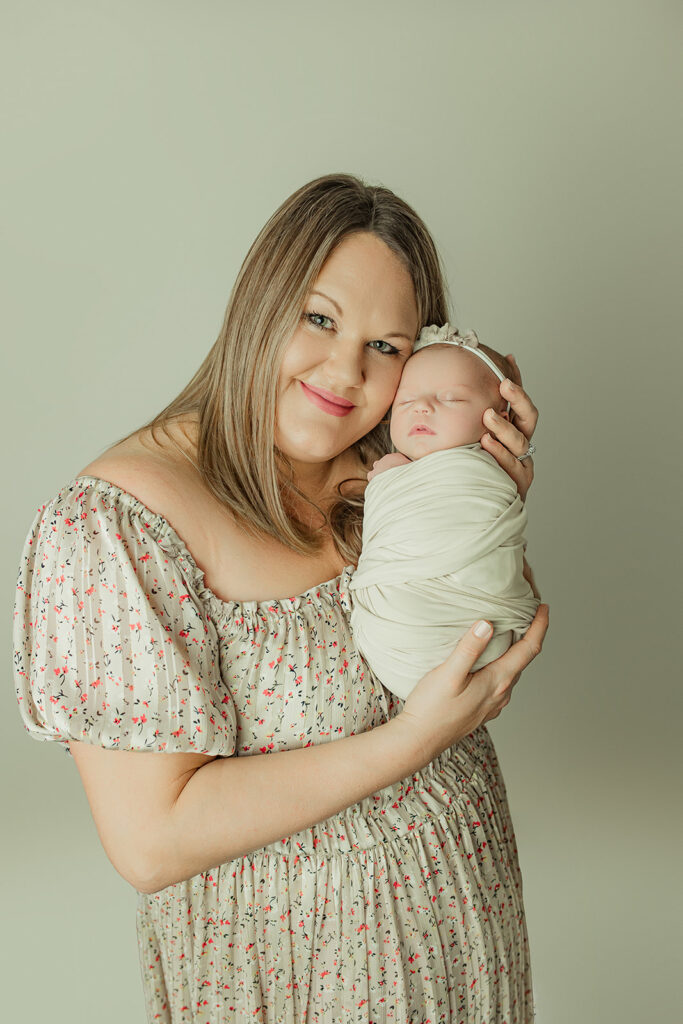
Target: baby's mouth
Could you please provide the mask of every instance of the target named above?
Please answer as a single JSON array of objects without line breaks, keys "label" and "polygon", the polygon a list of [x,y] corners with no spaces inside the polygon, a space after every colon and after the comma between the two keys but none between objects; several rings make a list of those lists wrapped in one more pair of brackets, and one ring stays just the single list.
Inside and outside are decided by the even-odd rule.
[{"label": "baby's mouth", "polygon": [[432,435],[436,433],[424,424],[416,424],[410,429],[408,437],[415,434],[422,433]]}]

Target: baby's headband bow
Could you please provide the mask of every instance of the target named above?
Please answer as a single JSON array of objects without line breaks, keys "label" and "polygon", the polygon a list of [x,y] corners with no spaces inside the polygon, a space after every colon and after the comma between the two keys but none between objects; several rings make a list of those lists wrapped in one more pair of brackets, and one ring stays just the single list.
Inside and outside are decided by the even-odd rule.
[{"label": "baby's headband bow", "polygon": [[[446,322],[443,326],[432,325],[423,327],[413,347],[412,354],[432,344],[449,344],[464,348],[471,352],[487,364],[500,381],[504,381],[506,377],[487,354],[483,352],[479,346],[479,341],[476,333],[472,329],[460,334],[458,328],[452,327]],[[507,407],[507,412],[511,411],[509,401]]]}]

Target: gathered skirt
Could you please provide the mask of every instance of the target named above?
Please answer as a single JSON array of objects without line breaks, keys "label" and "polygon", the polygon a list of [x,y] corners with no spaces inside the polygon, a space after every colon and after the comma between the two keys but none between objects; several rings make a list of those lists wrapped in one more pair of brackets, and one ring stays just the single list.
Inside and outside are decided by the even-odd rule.
[{"label": "gathered skirt", "polygon": [[530,1024],[534,1015],[529,952],[516,845],[503,779],[488,730],[481,726],[420,771],[315,826],[153,894],[140,894],[137,919],[140,959],[149,1020],[169,1024],[215,1024],[232,1021],[278,1024],[345,1022],[355,1024]]}]

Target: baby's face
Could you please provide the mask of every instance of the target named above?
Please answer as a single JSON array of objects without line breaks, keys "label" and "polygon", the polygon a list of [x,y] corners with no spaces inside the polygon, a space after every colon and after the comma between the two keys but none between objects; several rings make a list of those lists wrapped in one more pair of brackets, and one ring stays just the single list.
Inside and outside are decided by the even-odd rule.
[{"label": "baby's face", "polygon": [[408,358],[392,405],[390,433],[393,444],[406,457],[416,460],[432,452],[478,442],[486,431],[482,416],[487,408],[492,407],[507,419],[506,404],[501,398],[498,378],[479,357],[455,346],[434,344]]}]

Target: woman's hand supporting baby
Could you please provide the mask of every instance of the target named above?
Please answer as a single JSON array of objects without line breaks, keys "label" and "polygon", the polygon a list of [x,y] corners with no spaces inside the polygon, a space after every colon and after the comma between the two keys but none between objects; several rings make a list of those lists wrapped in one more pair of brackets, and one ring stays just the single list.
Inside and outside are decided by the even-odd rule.
[{"label": "woman's hand supporting baby", "polygon": [[525,454],[538,421],[538,410],[523,389],[521,375],[513,355],[508,354],[506,358],[516,370],[515,381],[502,381],[499,387],[500,393],[505,400],[510,402],[510,416],[514,421],[514,425],[490,409],[484,414],[484,424],[488,432],[481,437],[482,448],[489,452],[516,483],[519,495],[524,501],[534,475],[533,458],[529,457],[520,462],[518,457]]},{"label": "woman's hand supporting baby", "polygon": [[[413,750],[421,768],[445,750],[486,722],[497,717],[510,700],[513,687],[519,679],[522,671],[541,651],[549,619],[549,605],[541,604],[526,634],[500,657],[473,674],[471,669],[486,647],[493,633],[489,622],[475,623],[460,641],[446,660],[423,676],[405,701],[404,708],[392,721],[396,731],[402,730],[403,740]],[[479,629],[486,631],[483,636],[476,634]]]}]

